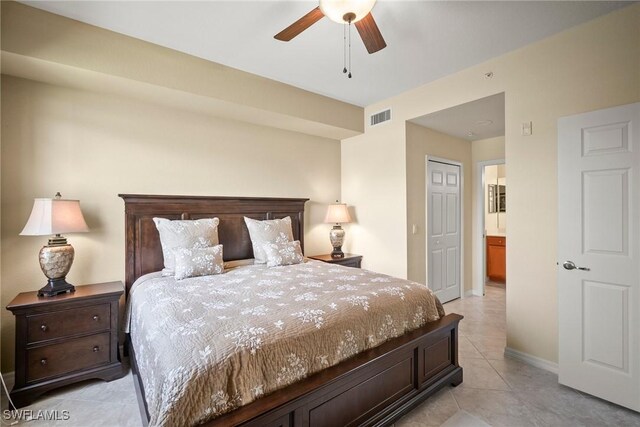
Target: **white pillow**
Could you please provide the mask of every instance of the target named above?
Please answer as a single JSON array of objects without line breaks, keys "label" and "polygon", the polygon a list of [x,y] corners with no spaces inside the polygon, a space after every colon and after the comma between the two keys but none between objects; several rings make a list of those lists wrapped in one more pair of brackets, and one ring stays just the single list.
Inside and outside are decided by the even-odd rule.
[{"label": "white pillow", "polygon": [[267,243],[262,246],[264,250],[267,258],[267,266],[270,267],[298,264],[303,262],[304,258],[299,241],[288,242],[283,244],[271,243]]},{"label": "white pillow", "polygon": [[267,220],[255,220],[250,218],[244,217],[245,222],[247,226],[252,244],[255,262],[259,264],[263,264],[267,262],[267,258],[263,246],[267,243],[272,243],[281,244],[293,241],[293,236],[291,224],[291,218],[287,216],[281,219]]},{"label": "white pillow", "polygon": [[174,266],[175,264],[173,250],[179,248],[191,249],[211,247],[218,245],[218,230],[219,218],[212,218],[192,220],[170,220],[163,218],[152,218],[159,232],[164,260],[164,268],[162,271],[163,275],[169,276],[174,274]]},{"label": "white pillow", "polygon": [[174,276],[176,280],[180,280],[191,277],[220,274],[224,272],[223,249],[223,245],[217,245],[212,247],[191,249],[183,248],[178,248],[173,250],[175,262],[175,272]]}]

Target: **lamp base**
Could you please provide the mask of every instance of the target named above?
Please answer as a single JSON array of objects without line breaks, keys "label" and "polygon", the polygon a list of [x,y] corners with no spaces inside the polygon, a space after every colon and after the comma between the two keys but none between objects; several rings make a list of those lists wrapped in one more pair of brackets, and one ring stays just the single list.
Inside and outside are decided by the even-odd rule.
[{"label": "lamp base", "polygon": [[64,276],[63,278],[49,279],[47,285],[38,290],[37,296],[52,297],[63,293],[74,292],[75,288],[72,284],[67,283],[66,281]]},{"label": "lamp base", "polygon": [[73,263],[75,251],[71,245],[66,243],[66,239],[61,236],[57,236],[49,240],[49,245],[45,246],[40,250],[39,257],[40,266],[44,274],[48,279],[48,284],[38,291],[38,296],[43,296],[48,297],[57,295],[62,293],[71,292],[75,290],[74,286],[66,282],[66,277]]},{"label": "lamp base", "polygon": [[331,256],[332,258],[337,259],[344,258],[345,256],[344,252],[341,250],[341,246],[339,247],[334,247],[333,251],[331,252]]},{"label": "lamp base", "polygon": [[334,226],[330,232],[330,239],[333,249],[331,254],[332,258],[344,258],[344,254],[341,249],[344,241],[345,232],[339,224]]}]

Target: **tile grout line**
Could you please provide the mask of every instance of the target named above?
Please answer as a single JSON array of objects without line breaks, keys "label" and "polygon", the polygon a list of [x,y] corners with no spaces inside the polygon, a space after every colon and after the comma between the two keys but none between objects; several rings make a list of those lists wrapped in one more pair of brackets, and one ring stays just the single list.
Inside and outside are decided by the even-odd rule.
[{"label": "tile grout line", "polygon": [[487,360],[488,362],[488,360],[484,355],[476,346],[471,340],[467,338],[467,342],[468,340],[469,342],[477,352],[481,355],[482,359]]},{"label": "tile grout line", "polygon": [[500,372],[497,371],[490,361],[491,360],[487,360],[487,361],[489,365],[509,388],[511,391],[515,391],[514,389],[509,383],[506,379],[506,378],[501,375]]},{"label": "tile grout line", "polygon": [[462,409],[453,392],[451,388],[449,391],[449,392],[451,396],[452,396],[457,408],[458,408],[458,411],[462,410]]}]

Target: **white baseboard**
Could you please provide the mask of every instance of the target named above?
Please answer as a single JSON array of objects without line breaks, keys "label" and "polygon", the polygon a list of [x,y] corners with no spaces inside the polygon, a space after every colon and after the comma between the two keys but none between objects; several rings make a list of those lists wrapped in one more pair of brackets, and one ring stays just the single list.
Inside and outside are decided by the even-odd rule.
[{"label": "white baseboard", "polygon": [[471,290],[466,290],[463,295],[463,298],[465,298],[473,296],[483,296],[482,292],[478,290],[473,289]]},{"label": "white baseboard", "polygon": [[558,364],[514,349],[505,346],[504,354],[505,356],[521,361],[530,365],[553,373],[558,375]]}]

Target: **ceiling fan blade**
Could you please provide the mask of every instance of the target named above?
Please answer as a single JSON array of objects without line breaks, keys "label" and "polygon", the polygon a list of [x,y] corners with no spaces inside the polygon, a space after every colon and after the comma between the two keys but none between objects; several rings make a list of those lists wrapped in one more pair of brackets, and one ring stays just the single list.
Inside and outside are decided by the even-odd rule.
[{"label": "ceiling fan blade", "polygon": [[274,38],[281,41],[289,41],[301,33],[322,18],[324,15],[318,6],[311,11],[276,35],[275,34]]},{"label": "ceiling fan blade", "polygon": [[386,47],[386,43],[371,13],[370,13],[359,21],[355,23],[355,25],[364,43],[367,50],[370,54],[374,53]]}]

